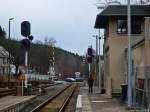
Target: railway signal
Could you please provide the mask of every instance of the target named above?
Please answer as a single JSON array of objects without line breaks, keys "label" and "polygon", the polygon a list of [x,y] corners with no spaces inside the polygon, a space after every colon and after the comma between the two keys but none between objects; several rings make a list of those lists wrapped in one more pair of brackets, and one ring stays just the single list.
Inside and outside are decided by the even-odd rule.
[{"label": "railway signal", "polygon": [[92,47],[89,47],[87,51],[88,55],[91,56],[92,56],[93,52],[92,54]]},{"label": "railway signal", "polygon": [[23,21],[21,24],[21,35],[27,38],[25,40],[24,38],[21,42],[21,47],[26,51],[28,51],[30,48],[30,41],[34,40],[33,39],[33,37],[34,36],[30,35],[31,31],[31,27],[30,29],[31,26],[29,21]]},{"label": "railway signal", "polygon": [[21,24],[21,35],[25,37],[28,37],[30,34],[30,23],[27,21],[23,21]]},{"label": "railway signal", "polygon": [[[33,37],[34,36],[30,35],[31,31],[31,27],[30,29],[31,26],[29,21],[23,21],[21,24],[21,35],[25,37],[27,37],[21,41],[21,46],[25,51],[25,86],[27,89],[28,78],[27,74],[28,76],[28,71],[27,73],[28,69],[28,52],[30,48],[30,44],[33,39]],[[22,89],[23,91],[23,88]]]},{"label": "railway signal", "polygon": [[92,47],[89,47],[87,50],[87,59],[88,63],[92,63],[93,51]]},{"label": "railway signal", "polygon": [[28,51],[30,48],[30,40],[28,39],[23,39],[21,42],[21,48],[22,48],[26,51]]}]

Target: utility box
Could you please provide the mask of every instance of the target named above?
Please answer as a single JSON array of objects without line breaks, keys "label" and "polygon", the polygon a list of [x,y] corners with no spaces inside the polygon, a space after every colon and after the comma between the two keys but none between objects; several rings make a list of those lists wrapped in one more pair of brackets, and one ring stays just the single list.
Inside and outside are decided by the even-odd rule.
[{"label": "utility box", "polygon": [[122,100],[125,101],[127,100],[127,93],[128,85],[127,84],[123,84],[121,85],[122,91]]}]

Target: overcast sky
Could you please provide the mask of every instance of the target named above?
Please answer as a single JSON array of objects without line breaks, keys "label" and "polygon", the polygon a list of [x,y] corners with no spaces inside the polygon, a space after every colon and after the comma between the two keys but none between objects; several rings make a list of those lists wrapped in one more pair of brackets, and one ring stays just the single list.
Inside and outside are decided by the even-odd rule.
[{"label": "overcast sky", "polygon": [[[11,36],[16,38],[17,39],[21,40],[22,38],[21,34],[20,33],[20,25],[22,21],[30,21],[31,25],[31,32],[34,37],[34,41],[36,40],[40,40],[44,41],[45,36],[46,37],[54,37],[57,42],[56,46],[57,46],[66,50],[69,51],[80,54],[80,55],[85,53],[87,48],[89,45],[93,45],[94,48],[95,46],[95,39],[91,36],[97,34],[98,34],[98,32],[94,27],[96,16],[99,12],[94,4],[98,1],[96,0],[0,0],[0,25],[4,28],[8,35],[8,22],[9,18],[13,18],[15,19],[11,21]],[[102,49],[102,45],[101,43],[101,47]]]},{"label": "overcast sky", "polygon": [[95,39],[91,36],[98,33],[99,32],[94,29],[94,26],[96,15],[99,12],[94,4],[96,3],[96,0],[0,0],[0,24],[5,30],[8,34],[8,20],[13,17],[14,19],[11,23],[11,36],[16,38],[20,40],[22,37],[20,33],[20,25],[22,21],[26,20],[31,22],[31,31],[33,36],[35,37],[34,40],[44,40],[44,37],[51,37],[55,38],[57,42],[56,46],[58,46],[68,51],[69,51],[80,54],[84,54],[88,46],[92,44],[94,48],[95,44]]}]

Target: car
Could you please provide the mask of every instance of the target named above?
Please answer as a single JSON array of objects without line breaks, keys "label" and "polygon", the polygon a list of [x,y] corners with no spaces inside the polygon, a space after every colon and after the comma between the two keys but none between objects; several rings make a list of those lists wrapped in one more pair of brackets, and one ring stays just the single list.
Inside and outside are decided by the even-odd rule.
[{"label": "car", "polygon": [[66,78],[65,81],[67,82],[71,82],[69,83],[74,82],[75,82],[77,81],[73,78]]},{"label": "car", "polygon": [[84,79],[80,77],[81,78],[76,78],[76,82],[83,82]]}]

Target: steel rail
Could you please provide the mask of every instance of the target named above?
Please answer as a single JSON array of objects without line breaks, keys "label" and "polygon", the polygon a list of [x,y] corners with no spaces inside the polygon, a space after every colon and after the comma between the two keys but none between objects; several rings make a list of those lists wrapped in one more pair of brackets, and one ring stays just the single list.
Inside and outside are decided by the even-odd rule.
[{"label": "steel rail", "polygon": [[30,112],[38,112],[45,106],[53,100],[62,93],[70,87],[71,87],[71,84],[69,85],[62,90],[58,92],[53,96],[48,99],[44,102],[39,105]]},{"label": "steel rail", "polygon": [[64,110],[71,98],[76,89],[77,85],[73,85],[75,86],[71,92],[72,93],[68,96],[63,104],[60,109],[59,112],[63,112]]}]

